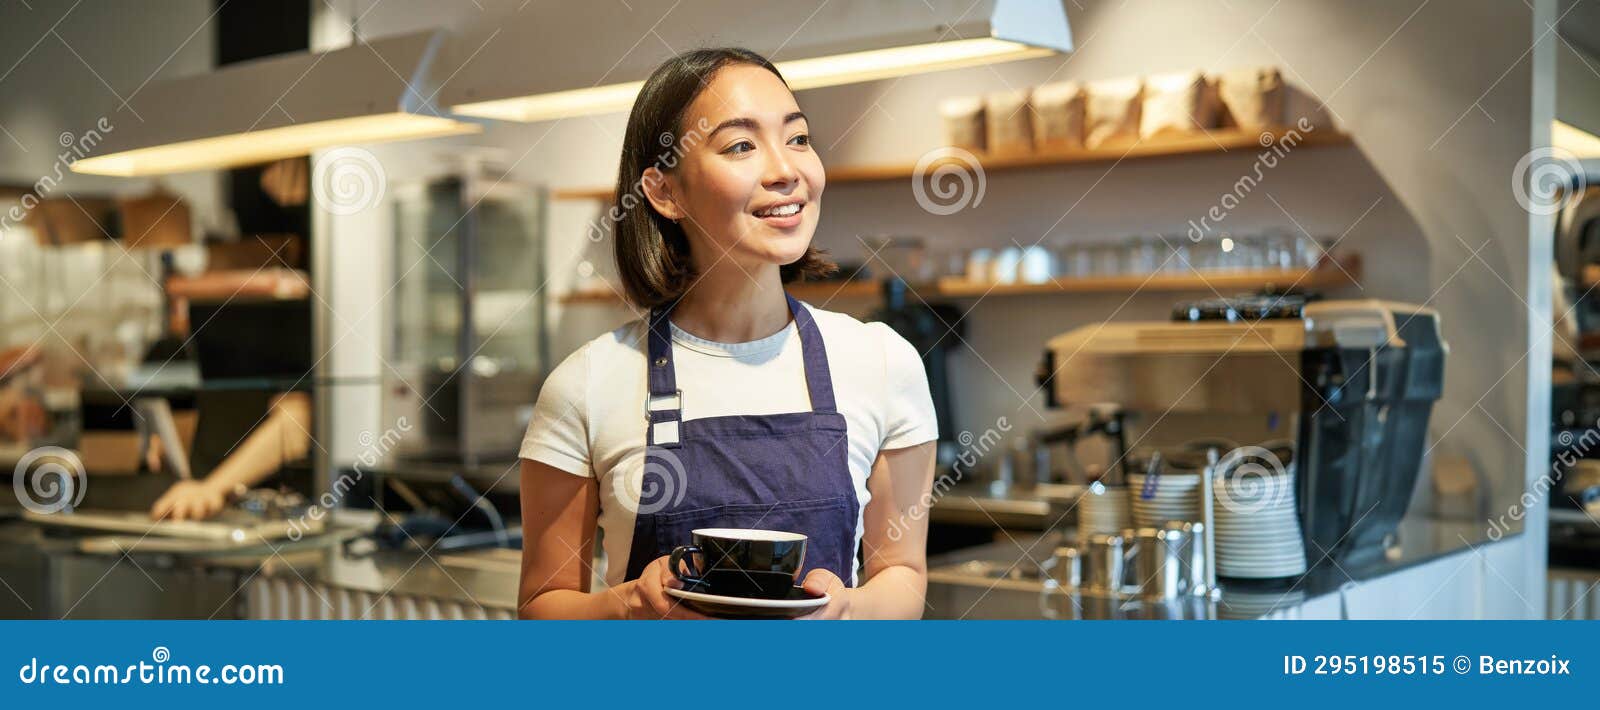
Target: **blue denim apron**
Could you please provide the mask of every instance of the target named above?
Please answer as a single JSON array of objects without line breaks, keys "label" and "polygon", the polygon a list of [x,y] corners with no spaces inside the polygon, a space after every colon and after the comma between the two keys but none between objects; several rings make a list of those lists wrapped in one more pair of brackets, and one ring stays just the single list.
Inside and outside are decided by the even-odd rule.
[{"label": "blue denim apron", "polygon": [[[637,513],[625,579],[636,579],[650,562],[691,541],[691,530],[708,527],[756,528],[801,533],[809,537],[802,575],[816,568],[828,569],[852,587],[859,506],[849,468],[846,420],[837,410],[824,342],[810,312],[790,295],[787,301],[799,334],[812,411],[755,416],[737,415],[681,420],[683,393],[676,384],[668,311],[652,312],[649,323],[646,470],[682,471],[682,497],[667,501],[661,508]],[[717,383],[696,383],[711,388]]]}]

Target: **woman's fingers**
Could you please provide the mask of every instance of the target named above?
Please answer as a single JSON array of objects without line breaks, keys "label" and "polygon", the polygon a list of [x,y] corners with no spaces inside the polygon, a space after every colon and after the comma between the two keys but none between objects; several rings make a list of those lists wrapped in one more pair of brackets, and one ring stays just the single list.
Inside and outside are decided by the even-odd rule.
[{"label": "woman's fingers", "polygon": [[830,571],[822,568],[818,568],[813,570],[805,576],[802,585],[806,592],[815,596],[831,592],[835,587],[844,588],[842,580],[836,575]]},{"label": "woman's fingers", "polygon": [[682,583],[675,572],[671,567],[669,559],[659,566],[660,572],[658,576],[663,589],[668,588],[682,588]]},{"label": "woman's fingers", "polygon": [[667,588],[682,588],[682,582],[670,567],[668,558],[664,557],[658,560],[654,574],[646,573],[641,577],[654,577],[655,583],[652,587],[661,605],[656,607],[660,618],[667,619],[697,620],[709,618],[684,605],[680,599],[671,596],[666,593]]},{"label": "woman's fingers", "polygon": [[808,573],[801,584],[806,593],[816,596],[828,593],[831,602],[816,611],[798,618],[805,620],[838,619],[842,617],[845,602],[844,595],[848,589],[837,575],[825,569],[819,568]]},{"label": "woman's fingers", "polygon": [[671,611],[671,599],[665,595],[659,574],[649,574],[640,576],[641,586],[640,590],[648,605],[650,613],[658,618],[666,618]]}]

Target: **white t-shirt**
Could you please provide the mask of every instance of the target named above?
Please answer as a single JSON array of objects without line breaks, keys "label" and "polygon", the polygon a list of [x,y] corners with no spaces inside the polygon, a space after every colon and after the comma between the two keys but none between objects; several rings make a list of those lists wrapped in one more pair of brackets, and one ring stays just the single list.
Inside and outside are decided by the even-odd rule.
[{"label": "white t-shirt", "polygon": [[[519,455],[579,476],[599,476],[600,521],[607,567],[604,577],[611,586],[624,581],[642,483],[646,432],[645,405],[647,386],[646,322],[641,318],[586,343],[558,366],[544,383]],[[860,511],[865,511],[869,498],[866,482],[878,453],[936,440],[937,425],[923,365],[915,348],[883,323],[863,323],[847,315],[806,307],[813,315],[826,349],[837,406],[847,423],[848,463]],[[705,341],[672,325],[673,357],[684,420],[731,415],[767,415],[811,410],[798,331],[792,320],[784,331],[744,344]],[[858,548],[864,527],[858,514],[855,537]]]}]

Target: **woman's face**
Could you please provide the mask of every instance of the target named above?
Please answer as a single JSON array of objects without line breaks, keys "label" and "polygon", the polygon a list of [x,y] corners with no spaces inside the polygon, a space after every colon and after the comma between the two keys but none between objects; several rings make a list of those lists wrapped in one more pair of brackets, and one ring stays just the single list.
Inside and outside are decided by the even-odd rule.
[{"label": "woman's face", "polygon": [[773,73],[756,65],[739,64],[722,67],[686,111],[679,146],[689,146],[671,175],[674,206],[682,215],[666,214],[677,219],[689,236],[691,252],[697,270],[708,270],[724,258],[746,270],[765,264],[784,265],[800,260],[809,246],[818,222],[825,179],[822,163],[811,147],[807,122],[788,87]]}]

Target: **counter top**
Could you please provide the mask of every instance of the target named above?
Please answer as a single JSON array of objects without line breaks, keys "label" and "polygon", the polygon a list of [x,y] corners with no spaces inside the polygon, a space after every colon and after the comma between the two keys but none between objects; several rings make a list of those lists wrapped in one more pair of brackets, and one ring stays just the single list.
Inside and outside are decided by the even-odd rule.
[{"label": "counter top", "polygon": [[[1489,541],[1484,526],[1415,516],[1402,521],[1398,546],[1387,556],[1361,566],[1322,564],[1297,580],[1263,582],[1222,580],[1220,598],[1162,602],[1068,593],[1040,580],[1040,567],[1068,537],[1058,532],[1033,533],[1007,532],[1001,541],[930,557],[927,619],[1240,619],[1299,615],[1301,608],[1314,603],[1333,604],[1321,614],[1339,614],[1338,592],[1347,585],[1395,574],[1430,561],[1460,554]],[[326,535],[228,554],[212,551],[188,557],[134,546],[128,554],[141,558],[141,569],[185,564],[213,569],[233,569],[244,579],[254,575],[375,595],[428,598],[514,613],[520,568],[520,551],[507,549],[425,554],[419,549],[370,549],[370,543],[344,544],[373,521],[340,518]],[[79,538],[47,536],[36,526],[19,521],[0,525],[0,542],[36,546],[47,554],[86,553]],[[977,574],[980,568],[998,573]]]},{"label": "counter top", "polygon": [[[1057,546],[1070,541],[1071,533],[1005,534],[1007,540],[929,558],[928,618],[973,619],[1249,619],[1291,615],[1304,604],[1330,597],[1348,585],[1391,575],[1450,555],[1469,554],[1469,549],[1490,542],[1485,526],[1468,522],[1436,519],[1418,515],[1401,520],[1398,545],[1382,557],[1362,565],[1324,561],[1299,578],[1287,580],[1219,580],[1220,598],[1213,600],[1191,598],[1175,601],[1155,601],[1066,592],[1039,578],[1046,576],[1040,570]],[[1010,574],[974,575],[975,570],[997,568]]]},{"label": "counter top", "polygon": [[[164,578],[169,571],[187,569],[232,572],[242,587],[254,579],[278,578],[311,587],[321,596],[326,588],[363,592],[380,597],[416,597],[514,613],[520,566],[520,550],[496,549],[461,552],[377,549],[367,540],[358,540],[373,528],[369,521],[346,515],[330,524],[323,533],[303,536],[299,541],[275,540],[224,548],[162,544],[176,539],[117,535],[99,535],[47,529],[23,520],[0,523],[0,546],[27,550],[43,558],[114,559],[126,553],[141,574]],[[33,608],[40,605],[30,598],[24,602]],[[198,610],[202,618],[215,607]]]}]

